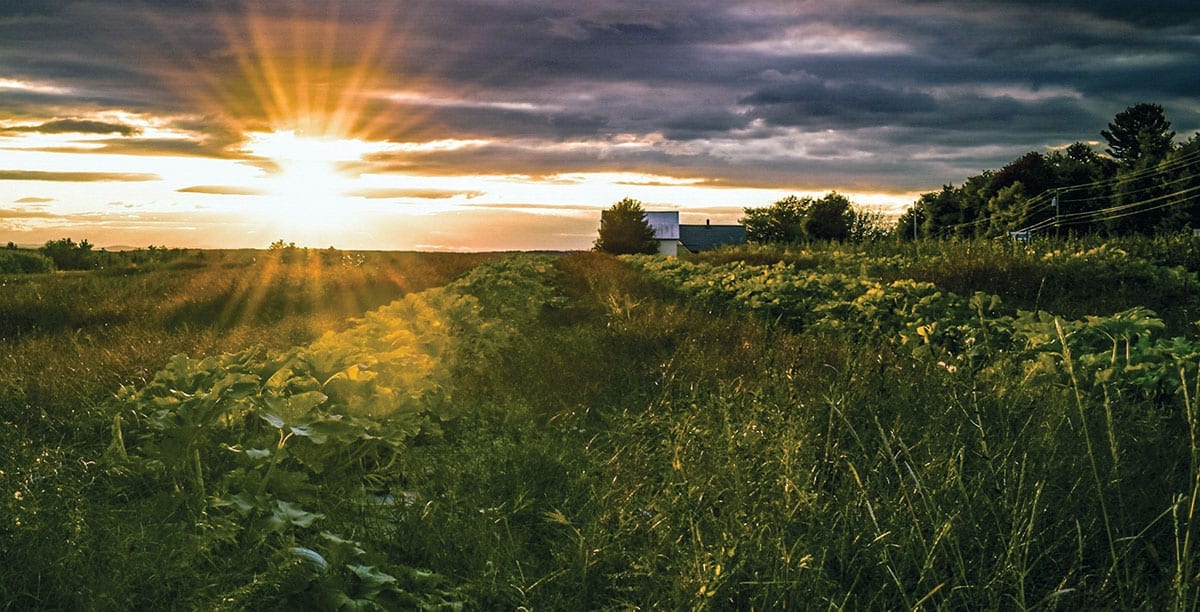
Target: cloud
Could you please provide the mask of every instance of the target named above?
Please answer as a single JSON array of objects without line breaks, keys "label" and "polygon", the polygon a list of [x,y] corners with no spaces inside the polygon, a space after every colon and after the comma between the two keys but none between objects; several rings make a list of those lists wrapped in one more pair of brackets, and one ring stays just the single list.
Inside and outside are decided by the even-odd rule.
[{"label": "cloud", "polygon": [[40,210],[16,209],[0,209],[0,219],[53,219],[60,218],[62,215]]},{"label": "cloud", "polygon": [[210,143],[182,138],[124,138],[93,141],[88,141],[89,145],[98,146],[92,152],[124,155],[182,157],[240,158],[245,156],[241,154],[230,154],[225,143]]},{"label": "cloud", "polygon": [[744,129],[751,123],[753,117],[722,110],[710,110],[696,112],[667,120],[663,124],[663,133],[665,137],[674,140],[688,140],[716,136]]},{"label": "cloud", "polygon": [[463,197],[469,199],[482,196],[485,192],[477,191],[469,191],[426,189],[379,188],[363,189],[350,191],[344,194],[353,197],[359,197],[367,199],[403,199],[407,198],[420,199],[448,199],[458,197]]},{"label": "cloud", "polygon": [[899,117],[928,114],[938,110],[937,104],[933,96],[923,92],[890,88],[874,84],[853,82],[841,84],[821,82],[815,79],[764,88],[740,100],[740,104],[761,107],[786,108],[786,114],[794,116],[794,123],[812,123],[839,116],[869,116],[894,120]]},{"label": "cloud", "polygon": [[65,182],[140,182],[158,180],[162,178],[155,174],[147,173],[86,172],[69,172],[22,170],[0,170],[0,181],[42,181]]},{"label": "cloud", "polygon": [[182,193],[193,193],[219,195],[232,195],[253,196],[264,195],[266,192],[260,189],[236,186],[206,185],[198,185],[177,189],[176,191]]},{"label": "cloud", "polygon": [[507,210],[544,211],[563,212],[576,214],[593,215],[597,215],[599,210],[596,206],[564,204],[563,205],[549,204],[527,203],[507,203],[486,202],[472,205],[472,209],[502,209]]},{"label": "cloud", "polygon": [[38,197],[24,197],[15,201],[15,203],[22,204],[39,204],[52,202],[56,201],[52,198]]},{"label": "cloud", "polygon": [[126,136],[134,135],[141,132],[140,128],[122,124],[92,120],[70,119],[60,119],[46,122],[36,126],[20,126],[6,128],[7,132],[32,132],[50,134],[76,133],[85,134],[107,134],[114,133]]}]

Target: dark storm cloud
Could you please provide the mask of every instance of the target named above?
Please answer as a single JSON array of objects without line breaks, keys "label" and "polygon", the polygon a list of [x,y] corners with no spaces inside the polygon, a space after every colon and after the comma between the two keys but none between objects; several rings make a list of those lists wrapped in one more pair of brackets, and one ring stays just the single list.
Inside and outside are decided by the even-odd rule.
[{"label": "dark storm cloud", "polygon": [[0,18],[16,16],[45,15],[53,13],[59,10],[69,3],[69,0],[0,0]]},{"label": "dark storm cloud", "polygon": [[[1022,6],[1041,11],[1054,10],[1068,10],[1103,18],[1107,20],[1147,26],[1168,26],[1192,23],[1200,23],[1200,13],[1196,13],[1194,0],[1158,0],[1140,3],[1135,8],[1126,0],[1056,0],[1052,5],[1042,0],[1007,0],[999,4]],[[921,5],[941,5],[949,8],[958,7],[978,7],[996,3],[989,0],[908,0],[908,4]]]},{"label": "dark storm cloud", "polygon": [[879,124],[879,117],[886,117],[889,121],[895,118],[930,116],[938,111],[938,105],[932,96],[926,93],[893,89],[869,83],[849,83],[842,85],[834,85],[814,79],[809,79],[803,82],[765,88],[741,100],[741,104],[782,110],[778,119],[773,122],[794,125],[816,123],[824,124],[831,119],[859,117],[858,123]]},{"label": "dark storm cloud", "polygon": [[666,138],[674,140],[691,140],[725,134],[746,128],[752,120],[747,116],[719,110],[711,110],[692,113],[663,121],[663,133]]},{"label": "dark storm cloud", "polygon": [[529,138],[566,139],[593,135],[606,132],[610,119],[600,112],[591,113],[567,112],[559,110],[530,108],[526,109],[464,104],[440,105],[403,102],[380,107],[378,113],[393,117],[395,135],[402,131],[409,139],[417,137],[433,139],[456,138]]},{"label": "dark storm cloud", "polygon": [[[241,129],[266,126],[271,113],[246,59],[254,60],[251,29],[236,25],[240,15],[272,16],[275,29],[260,33],[284,52],[325,58],[334,89],[356,65],[374,69],[361,120],[373,137],[403,142],[448,138],[489,140],[490,145],[373,161],[372,168],[431,173],[502,171],[530,175],[588,171],[648,171],[748,185],[893,189],[933,188],[987,168],[998,168],[1023,152],[1094,139],[1118,111],[1141,101],[1162,103],[1182,138],[1200,128],[1200,14],[1191,0],[1138,3],[1115,1],[810,0],[806,2],[686,0],[599,0],[583,3],[537,0],[358,2],[331,0],[239,2],[178,0],[0,2],[0,78],[19,82],[0,86],[0,121],[66,130],[70,120],[80,132],[119,135],[102,143],[107,152],[237,157]],[[193,140],[143,139],[75,111],[129,110],[192,122]],[[286,45],[297,23],[337,15],[336,39],[320,49]],[[613,144],[566,151],[548,145],[573,142]],[[378,48],[368,44],[380,26],[386,30]],[[286,60],[275,71],[291,79]]]},{"label": "dark storm cloud", "polygon": [[754,107],[750,114],[772,125],[801,127],[809,130],[836,129],[852,130],[876,127],[892,127],[893,134],[887,140],[910,140],[920,134],[920,139],[928,145],[978,144],[981,134],[987,134],[987,141],[997,145],[1026,143],[1035,134],[1046,140],[1086,138],[1087,134],[1079,131],[1078,116],[1090,117],[1092,113],[1075,98],[1062,96],[1023,100],[1002,94],[988,96],[975,93],[950,93],[937,95],[906,89],[892,89],[869,83],[832,84],[811,79],[804,82],[764,88],[742,99],[740,103]]}]

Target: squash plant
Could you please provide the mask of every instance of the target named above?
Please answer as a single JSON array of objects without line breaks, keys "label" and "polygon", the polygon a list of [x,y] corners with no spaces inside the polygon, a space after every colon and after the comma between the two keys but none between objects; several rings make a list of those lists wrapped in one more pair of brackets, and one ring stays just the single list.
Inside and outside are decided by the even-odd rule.
[{"label": "squash plant", "polygon": [[150,480],[149,489],[170,491],[174,504],[163,508],[164,518],[193,526],[197,553],[217,564],[239,553],[251,562],[250,571],[261,577],[219,597],[252,606],[259,581],[289,586],[284,598],[334,609],[457,607],[463,598],[440,576],[388,560],[371,552],[372,542],[388,532],[392,504],[411,502],[418,494],[403,490],[404,475],[394,468],[395,460],[415,438],[438,439],[441,423],[456,417],[455,379],[478,374],[520,338],[518,329],[560,300],[550,285],[551,258],[523,256],[488,264],[446,287],[413,294],[373,312],[344,332],[327,334],[310,345],[274,355],[255,347],[238,353],[197,359],[178,354],[145,386],[120,391],[108,458],[114,470]]},{"label": "squash plant", "polygon": [[125,389],[119,397],[130,434],[119,436],[133,446],[120,465],[155,477],[178,493],[179,505],[168,514],[194,523],[199,554],[217,559],[248,550],[265,551],[263,558],[279,567],[295,566],[299,559],[307,577],[290,596],[307,601],[341,602],[332,607],[393,604],[402,600],[433,604],[454,599],[436,589],[416,594],[403,591],[393,572],[410,573],[411,568],[381,568],[382,559],[349,538],[323,526],[346,529],[348,509],[359,516],[374,511],[374,523],[386,520],[374,494],[394,484],[397,475],[387,473],[388,464],[429,418],[414,408],[393,419],[370,419],[351,409],[387,396],[360,365],[327,352],[290,351],[273,357],[256,348],[241,353],[200,359],[177,356],[142,389]]}]

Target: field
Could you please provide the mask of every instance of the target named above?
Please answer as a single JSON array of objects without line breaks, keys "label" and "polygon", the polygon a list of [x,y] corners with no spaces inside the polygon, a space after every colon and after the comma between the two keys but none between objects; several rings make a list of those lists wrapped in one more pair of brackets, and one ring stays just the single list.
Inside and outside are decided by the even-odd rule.
[{"label": "field", "polygon": [[1200,241],[1175,238],[1093,242],[935,242],[742,248],[674,259],[576,254],[455,255],[287,251],[188,252],[164,261],[81,272],[3,275],[0,308],[0,600],[7,609],[667,609],[1195,609],[1200,601],[1197,507],[1200,502]]}]

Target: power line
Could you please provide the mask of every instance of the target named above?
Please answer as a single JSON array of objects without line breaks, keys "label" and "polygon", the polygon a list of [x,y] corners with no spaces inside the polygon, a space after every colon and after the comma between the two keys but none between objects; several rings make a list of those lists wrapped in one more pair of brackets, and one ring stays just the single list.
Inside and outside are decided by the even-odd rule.
[{"label": "power line", "polygon": [[[1052,207],[1054,203],[1051,201],[1043,202],[1039,207],[1033,208],[1029,208],[1030,204],[1040,199],[1044,199],[1052,196],[1052,192],[1042,192],[1042,193],[1026,201],[1026,215],[1030,215]],[[966,222],[945,226],[939,229],[944,232],[948,230],[957,230],[962,228],[983,225],[993,222],[991,216],[983,216],[974,220]]]},{"label": "power line", "polygon": [[[1153,190],[1191,179],[1195,176],[1186,174],[1174,179],[1160,184],[1151,185],[1127,192],[1123,194],[1127,196]],[[1112,197],[1108,194],[1091,196],[1084,198],[1067,198],[1059,200],[1062,203],[1081,203],[1099,200],[1106,200]],[[1191,166],[1200,166],[1200,157],[1195,162],[1179,168],[1172,168],[1166,171],[1160,171],[1160,175],[1169,172],[1177,172]],[[1112,179],[1114,186],[1121,181],[1136,180],[1131,178],[1132,175],[1124,175],[1116,179]],[[1057,190],[1062,192],[1062,187]]]},{"label": "power line", "polygon": [[1200,162],[1200,149],[1174,158],[1156,166],[1146,168],[1118,176],[1109,177],[1086,183],[1057,187],[1061,191],[1073,191],[1080,188],[1100,186],[1132,178],[1138,178],[1143,175],[1161,173],[1176,169],[1175,166],[1188,166],[1195,162]]},{"label": "power line", "polygon": [[[1044,220],[1017,231],[1026,232],[1034,232],[1053,226],[1068,226],[1103,222],[1147,212],[1185,203],[1182,196],[1196,192],[1200,192],[1200,185],[1195,185],[1175,192],[1133,202],[1097,210],[1070,214]],[[1162,200],[1166,201],[1153,206],[1145,206]]]},{"label": "power line", "polygon": [[[1122,183],[1153,177],[1165,177],[1170,174],[1182,173],[1171,180],[1149,185],[1122,193],[1122,197],[1132,197],[1170,187],[1183,182],[1196,180],[1199,173],[1194,170],[1200,167],[1200,148],[1150,167],[1088,182],[1048,189],[1025,201],[1022,216],[1028,219],[1052,208],[1056,211],[1053,216],[1014,231],[1019,232],[1036,232],[1052,227],[1102,222],[1161,209],[1184,202],[1174,199],[1200,190],[1200,185],[1182,189],[1166,194],[1089,211],[1079,211],[1062,214],[1058,212],[1062,204],[1076,205],[1096,201],[1112,201],[1112,195],[1108,193],[1080,198],[1071,198],[1063,196],[1080,190],[1102,188],[1108,190]],[[937,233],[944,234],[956,232],[965,228],[976,228],[995,222],[993,215],[984,215],[973,220],[939,227]],[[1156,202],[1163,202],[1152,206],[1146,206]]]}]

